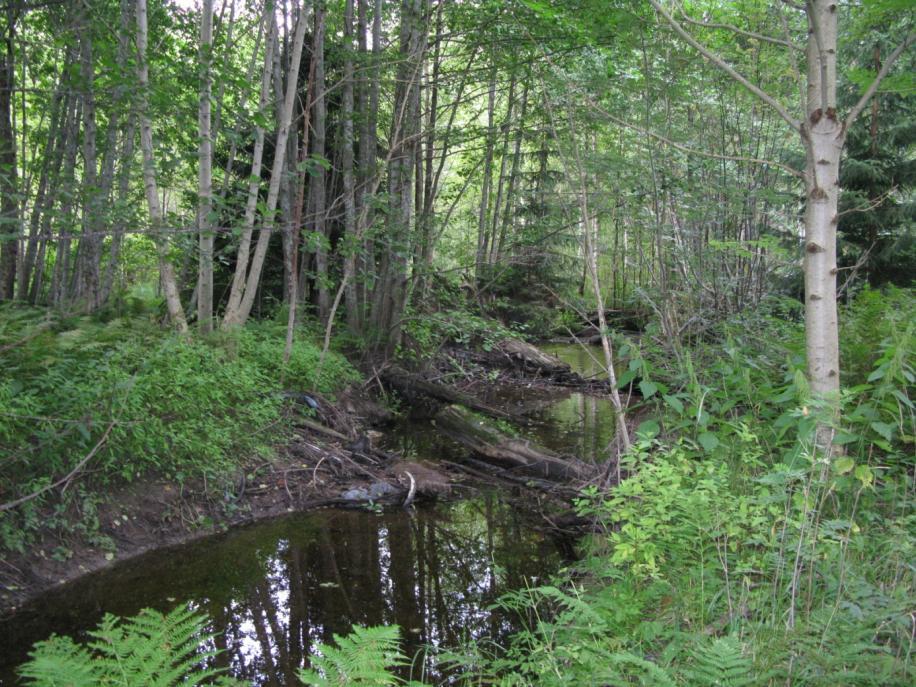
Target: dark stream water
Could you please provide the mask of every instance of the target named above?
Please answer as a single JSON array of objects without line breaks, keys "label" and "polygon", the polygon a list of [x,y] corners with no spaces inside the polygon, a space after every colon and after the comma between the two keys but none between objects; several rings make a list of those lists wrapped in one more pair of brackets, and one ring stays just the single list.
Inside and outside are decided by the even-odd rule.
[{"label": "dark stream water", "polygon": [[[295,675],[319,642],[331,641],[333,633],[347,634],[352,625],[398,624],[402,629],[405,653],[412,657],[428,646],[453,649],[470,639],[502,643],[520,626],[521,619],[492,606],[504,592],[544,583],[564,562],[562,547],[532,527],[531,517],[504,493],[489,492],[409,511],[328,510],[295,515],[250,526],[173,549],[157,551],[79,580],[44,596],[0,625],[0,684],[15,684],[14,667],[23,661],[32,643],[54,633],[82,637],[107,613],[130,616],[147,606],[165,611],[184,603],[208,614],[221,653],[217,660],[233,676],[260,685],[298,685]],[[523,431],[554,450],[599,460],[612,435],[612,415],[606,400],[564,390],[533,391],[499,398],[500,403],[519,405],[532,421]],[[393,443],[411,455],[435,459],[440,447],[428,427],[397,432]],[[551,351],[587,375],[589,358],[572,347]]]},{"label": "dark stream water", "polygon": [[21,661],[31,644],[53,632],[80,636],[95,625],[105,612],[131,616],[146,606],[166,611],[183,602],[208,614],[223,653],[218,660],[232,675],[258,685],[297,684],[294,674],[317,642],[330,641],[333,633],[346,634],[352,625],[398,624],[402,628],[406,653],[412,657],[425,646],[458,647],[464,640],[486,638],[501,642],[517,627],[518,619],[490,607],[503,592],[542,582],[561,565],[561,552],[551,540],[534,531],[523,512],[494,493],[408,512],[400,509],[378,513],[354,510],[326,510],[261,523],[175,549],[156,552],[85,578],[47,595],[0,626],[0,678],[12,685],[12,668]]}]

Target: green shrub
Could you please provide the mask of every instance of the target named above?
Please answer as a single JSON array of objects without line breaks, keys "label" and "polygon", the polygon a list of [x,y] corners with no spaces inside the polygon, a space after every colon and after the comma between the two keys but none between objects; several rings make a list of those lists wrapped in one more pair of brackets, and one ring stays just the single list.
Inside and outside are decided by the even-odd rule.
[{"label": "green shrub", "polygon": [[[247,458],[269,452],[278,434],[261,430],[281,426],[282,388],[331,394],[360,377],[341,355],[330,351],[321,362],[321,349],[309,340],[296,341],[288,367],[283,366],[284,335],[267,326],[254,326],[232,334],[189,340],[162,332],[154,323],[140,318],[100,321],[90,318],[57,321],[36,310],[0,310],[0,345],[14,343],[0,377],[0,447],[6,459],[0,465],[0,500],[6,502],[35,493],[42,495],[0,515],[0,535],[4,547],[22,549],[39,523],[69,527],[86,525],[84,517],[72,524],[47,487],[71,472],[92,451],[91,480],[87,488],[67,491],[83,501],[104,485],[153,473],[181,482],[199,476],[216,485]],[[42,519],[38,513],[53,505],[58,516]]]}]

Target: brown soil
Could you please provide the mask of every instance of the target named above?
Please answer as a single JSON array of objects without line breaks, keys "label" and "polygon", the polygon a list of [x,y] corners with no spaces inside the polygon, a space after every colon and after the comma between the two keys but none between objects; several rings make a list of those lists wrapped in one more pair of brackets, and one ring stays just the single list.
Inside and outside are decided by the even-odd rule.
[{"label": "brown soil", "polygon": [[[499,477],[445,461],[434,464],[409,461],[376,447],[381,434],[368,429],[391,420],[390,413],[359,391],[342,394],[333,404],[319,397],[318,415],[303,415],[300,406],[290,406],[294,429],[271,460],[251,460],[240,467],[235,480],[218,486],[200,481],[177,485],[173,480],[153,476],[112,489],[97,514],[99,525],[91,542],[83,533],[48,529],[26,553],[0,556],[0,616],[11,614],[25,602],[58,585],[154,549],[184,543],[251,522],[322,507],[363,507],[369,502],[394,506],[413,500],[432,499],[448,493],[459,480],[498,482]],[[526,392],[555,385],[580,387],[593,393],[605,391],[601,385],[584,380],[573,373],[529,369],[503,352],[479,353],[454,348],[441,354],[424,377],[432,382],[442,383],[478,399],[494,384],[524,386]],[[70,521],[78,522],[82,514],[74,512]]]},{"label": "brown soil", "polygon": [[[156,548],[189,542],[242,524],[321,507],[364,507],[368,501],[389,505],[403,504],[409,495],[412,475],[414,483],[414,499],[431,499],[447,493],[458,476],[431,465],[405,461],[372,448],[370,438],[361,432],[355,442],[335,438],[306,427],[298,427],[272,460],[251,462],[239,469],[237,482],[216,488],[201,481],[178,486],[174,481],[152,477],[113,489],[98,512],[99,527],[91,542],[81,533],[46,530],[29,551],[0,558],[0,616],[11,614],[23,603],[56,586]],[[330,408],[339,429],[360,429],[355,416],[346,411],[360,405],[365,410],[366,402],[346,397]],[[108,539],[105,547],[98,544],[103,537]]]}]

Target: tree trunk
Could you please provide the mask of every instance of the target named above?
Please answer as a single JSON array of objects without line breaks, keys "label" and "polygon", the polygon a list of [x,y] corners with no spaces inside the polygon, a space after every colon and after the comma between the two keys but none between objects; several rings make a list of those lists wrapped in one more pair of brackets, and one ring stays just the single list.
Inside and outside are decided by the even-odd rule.
[{"label": "tree trunk", "polygon": [[37,189],[30,220],[30,229],[26,249],[26,253],[18,279],[18,292],[21,299],[26,300],[36,263],[42,269],[37,257],[40,241],[40,221],[47,211],[47,207],[53,204],[53,200],[48,192],[49,188],[56,186],[57,176],[59,172],[62,158],[61,149],[64,137],[60,134],[69,109],[69,94],[66,94],[68,79],[68,71],[65,67],[61,72],[57,88],[52,99],[49,121],[48,135],[43,153]]},{"label": "tree trunk", "polygon": [[346,284],[345,293],[348,326],[352,334],[358,335],[362,328],[362,315],[356,285],[357,253],[359,249],[356,222],[356,206],[354,168],[354,133],[353,129],[354,93],[353,81],[354,77],[352,34],[353,16],[353,0],[346,0],[344,22],[344,48],[345,52],[342,112],[342,160],[344,219],[344,240],[342,246]]},{"label": "tree trunk", "polygon": [[595,469],[577,460],[566,458],[532,442],[507,436],[494,426],[457,405],[451,405],[442,409],[435,417],[437,429],[460,444],[485,461],[506,469],[555,481],[576,480],[594,477]]},{"label": "tree trunk", "polygon": [[489,230],[490,243],[486,261],[488,265],[494,265],[496,261],[500,215],[504,198],[504,192],[509,154],[510,131],[512,120],[515,110],[515,93],[517,78],[514,71],[511,77],[507,100],[507,112],[502,126],[503,132],[503,139],[501,147],[499,172],[497,180],[496,193],[490,219],[491,226]]},{"label": "tree trunk", "polygon": [[512,162],[506,196],[504,211],[499,233],[498,239],[494,239],[495,245],[494,262],[498,263],[502,259],[508,228],[512,221],[512,212],[513,208],[521,155],[521,148],[524,136],[529,87],[526,81],[522,94],[520,112],[518,120]]},{"label": "tree trunk", "polygon": [[[75,171],[78,149],[81,114],[81,99],[74,97],[64,136],[63,168],[59,185],[64,190],[61,194],[62,201],[56,225],[64,235],[57,242],[48,302],[56,307],[61,305],[64,287],[69,273],[70,235],[73,230],[72,216],[73,212],[73,199],[76,193]],[[52,241],[53,203],[50,203],[42,220],[41,234],[44,238],[40,246],[37,261],[42,266],[44,262],[44,249]],[[43,269],[39,268],[33,283],[30,298],[34,304],[40,299],[43,285]]]},{"label": "tree trunk", "polygon": [[[322,322],[326,321],[330,307],[329,272],[328,268],[329,234],[326,215],[327,180],[325,167],[320,165],[314,171],[309,183],[310,195],[310,220],[317,239],[315,262],[317,289],[318,298],[317,302],[319,318]],[[325,92],[324,44],[323,35],[317,35],[313,50],[313,56],[315,67],[314,76],[316,84],[313,117],[314,138],[311,146],[313,155],[319,158],[326,158],[326,130],[327,104]]]},{"label": "tree trunk", "polygon": [[[357,0],[357,21],[358,77],[356,93],[356,109],[359,122],[356,201],[356,217],[358,222],[369,202],[370,167],[377,153],[375,146],[372,142],[368,110],[369,106],[368,49],[367,43],[368,21],[368,7],[367,0]],[[366,315],[366,290],[368,273],[372,265],[371,254],[360,244],[356,268],[362,278],[355,283],[357,303],[361,321]],[[361,233],[357,225],[357,233]]]},{"label": "tree trunk", "polygon": [[82,174],[83,196],[83,233],[79,242],[73,282],[70,298],[82,311],[91,312],[98,308],[100,295],[100,280],[102,199],[99,186],[97,164],[97,130],[94,85],[94,67],[91,29],[88,12],[81,13],[80,51],[81,92],[83,121],[82,144],[83,165]]},{"label": "tree trunk", "polygon": [[197,314],[199,331],[203,334],[211,333],[213,325],[213,260],[214,238],[212,227],[212,149],[211,126],[211,75],[213,28],[213,0],[203,0],[201,8],[200,55],[199,148],[198,201],[199,262],[197,298]]},{"label": "tree trunk", "polygon": [[244,291],[238,308],[231,311],[227,310],[224,320],[224,327],[241,326],[248,320],[258,287],[266,253],[273,230],[281,180],[285,170],[287,144],[298,85],[298,77],[305,32],[307,22],[304,12],[300,12],[293,43],[282,110],[279,114],[279,126],[265,212],[262,218],[263,224],[245,284]]},{"label": "tree trunk", "polygon": [[400,60],[398,64],[388,162],[388,175],[389,201],[387,241],[381,256],[379,280],[375,285],[373,312],[378,344],[385,356],[392,355],[399,341],[401,318],[406,302],[408,257],[411,253],[411,235],[414,192],[413,179],[416,156],[415,149],[419,115],[419,94],[418,83],[422,61],[421,34],[422,14],[422,0],[403,0],[401,7],[400,32]]},{"label": "tree trunk", "polygon": [[[242,232],[236,257],[236,264],[228,302],[225,311],[222,328],[228,329],[237,324],[247,276],[251,244],[261,179],[265,133],[262,125],[256,122],[251,171],[249,175],[248,192],[244,214]],[[271,2],[265,8],[268,24],[264,63],[260,88],[257,122],[264,118],[268,110],[270,95],[270,86],[277,35],[277,26]]]},{"label": "tree trunk", "polygon": [[136,17],[137,26],[138,78],[140,93],[140,135],[143,158],[143,168],[144,186],[149,212],[153,238],[156,245],[162,291],[165,297],[169,317],[173,326],[182,333],[187,331],[187,323],[181,303],[173,266],[169,258],[169,243],[167,237],[163,232],[163,213],[160,201],[155,167],[151,118],[149,100],[149,70],[146,58],[148,35],[147,4],[146,0],[137,0]]},{"label": "tree trunk", "polygon": [[[283,362],[284,366],[288,364],[292,351],[299,298],[304,280],[303,270],[298,262],[300,239],[303,229],[303,210],[306,179],[305,163],[308,158],[311,135],[310,121],[311,106],[316,90],[316,61],[314,51],[310,62],[306,98],[303,106],[301,144],[297,159],[298,163],[294,177],[296,181],[296,197],[294,201],[289,253],[285,267],[287,274],[287,298],[288,308],[286,337]],[[325,14],[322,8],[318,7],[315,16],[315,41],[325,30]],[[323,90],[325,84],[319,84]]]},{"label": "tree trunk", "polygon": [[[837,15],[835,3],[827,0],[815,0],[808,5],[808,16],[810,27],[807,50],[807,117],[801,132],[806,151],[805,183],[807,200],[805,214],[805,287],[807,367],[813,393],[833,404],[838,402],[840,380],[838,319],[836,296],[836,232],[838,219],[839,177],[840,158],[845,140],[845,129],[836,112],[836,75]],[[823,429],[819,434],[819,445],[830,444]]]},{"label": "tree trunk", "polygon": [[487,129],[484,160],[483,177],[478,215],[477,248],[475,262],[475,277],[479,288],[483,279],[489,240],[489,225],[488,218],[492,171],[493,152],[495,141],[494,116],[496,79],[496,68],[492,67],[491,71],[488,92],[487,121]]},{"label": "tree trunk", "polygon": [[14,44],[15,24],[17,19],[16,11],[10,5],[6,9],[6,53],[0,66],[0,300],[11,300],[14,296],[19,244],[19,210],[17,196],[18,190],[15,134],[12,123],[12,104],[14,81]]}]

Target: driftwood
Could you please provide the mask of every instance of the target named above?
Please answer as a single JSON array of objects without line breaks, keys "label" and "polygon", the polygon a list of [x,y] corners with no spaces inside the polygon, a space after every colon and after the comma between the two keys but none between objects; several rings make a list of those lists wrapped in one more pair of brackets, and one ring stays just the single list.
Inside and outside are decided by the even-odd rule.
[{"label": "driftwood", "polygon": [[459,406],[451,405],[442,409],[435,417],[436,426],[447,436],[471,451],[476,457],[502,469],[539,477],[553,481],[573,481],[587,479],[594,476],[594,471],[580,461],[565,458],[545,448],[528,441],[507,436],[492,425]]},{"label": "driftwood", "polygon": [[498,344],[498,348],[515,363],[526,369],[531,369],[544,374],[565,376],[571,374],[571,369],[568,364],[553,356],[549,355],[532,345],[517,339],[506,339]]},{"label": "driftwood", "polygon": [[430,381],[419,375],[408,372],[402,368],[393,366],[380,373],[381,379],[389,386],[408,398],[418,395],[426,396],[445,403],[460,405],[496,418],[507,419],[512,417],[509,413],[488,405],[469,395],[458,391],[451,387]]}]

